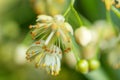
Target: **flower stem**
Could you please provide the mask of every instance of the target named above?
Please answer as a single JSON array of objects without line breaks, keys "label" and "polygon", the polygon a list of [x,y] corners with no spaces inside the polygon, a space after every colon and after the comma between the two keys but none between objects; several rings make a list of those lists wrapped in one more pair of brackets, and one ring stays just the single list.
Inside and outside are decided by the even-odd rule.
[{"label": "flower stem", "polygon": [[72,43],[71,47],[72,45],[72,50],[77,61],[81,60],[80,59],[79,54],[80,54],[80,50],[79,47],[76,42],[73,36],[71,35],[70,34],[72,42]]},{"label": "flower stem", "polygon": [[113,22],[112,21],[111,18],[110,11],[106,11],[106,18],[109,23]]}]

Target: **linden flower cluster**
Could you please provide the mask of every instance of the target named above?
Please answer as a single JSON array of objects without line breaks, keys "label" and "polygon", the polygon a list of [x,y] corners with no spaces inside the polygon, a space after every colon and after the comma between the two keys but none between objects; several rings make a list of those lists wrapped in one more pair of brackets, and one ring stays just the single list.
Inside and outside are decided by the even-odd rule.
[{"label": "linden flower cluster", "polygon": [[38,22],[34,25],[30,25],[30,29],[33,29],[31,33],[33,39],[38,40],[32,44],[34,45],[30,45],[32,46],[27,50],[26,55],[27,53],[27,60],[32,61],[34,62],[36,67],[44,68],[49,73],[53,75],[58,75],[60,70],[60,65],[61,65],[60,61],[62,57],[62,53],[66,53],[70,51],[72,47],[71,46],[72,42],[71,41],[70,35],[73,35],[73,30],[70,24],[66,22],[65,21],[64,17],[61,15],[56,15],[53,17],[45,15],[39,15],[36,21]]}]

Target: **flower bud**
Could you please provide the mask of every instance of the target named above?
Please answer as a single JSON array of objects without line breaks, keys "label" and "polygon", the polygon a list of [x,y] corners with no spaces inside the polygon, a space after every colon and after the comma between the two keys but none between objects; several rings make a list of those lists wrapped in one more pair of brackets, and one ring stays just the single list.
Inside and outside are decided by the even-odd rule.
[{"label": "flower bud", "polygon": [[87,60],[83,60],[85,59],[78,61],[77,66],[76,64],[76,68],[79,72],[84,73],[88,73],[89,66]]},{"label": "flower bud", "polygon": [[99,68],[100,64],[100,62],[98,60],[92,59],[90,60],[89,61],[89,69],[91,70],[95,70]]},{"label": "flower bud", "polygon": [[79,28],[75,31],[75,36],[76,40],[79,44],[83,46],[87,46],[88,44],[89,43],[90,43],[92,39],[92,35],[90,30],[83,26]]}]

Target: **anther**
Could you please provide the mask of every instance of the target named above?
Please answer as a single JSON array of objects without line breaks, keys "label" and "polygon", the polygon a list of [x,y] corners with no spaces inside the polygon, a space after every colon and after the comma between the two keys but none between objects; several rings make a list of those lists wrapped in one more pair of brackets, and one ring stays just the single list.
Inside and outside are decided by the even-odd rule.
[{"label": "anther", "polygon": [[66,49],[70,51],[71,49],[72,48],[68,48]]},{"label": "anther", "polygon": [[38,23],[37,23],[35,27],[35,28],[39,28],[40,27]]},{"label": "anther", "polygon": [[53,23],[51,26],[52,29],[55,30],[57,29],[57,27],[56,23]]},{"label": "anther", "polygon": [[51,50],[51,54],[52,53],[55,51]]},{"label": "anther", "polygon": [[32,51],[32,55],[35,54],[34,51]]},{"label": "anther", "polygon": [[31,26],[30,24],[29,29],[33,28],[32,24]]},{"label": "anther", "polygon": [[45,67],[47,65],[44,63],[43,62],[42,67]]},{"label": "anther", "polygon": [[27,55],[26,58],[28,61],[30,59]]},{"label": "anther", "polygon": [[40,41],[36,41],[35,44],[40,44]]},{"label": "anther", "polygon": [[62,54],[61,50],[59,53],[60,54]]},{"label": "anther", "polygon": [[48,47],[44,46],[43,45],[42,49],[46,49]]},{"label": "anther", "polygon": [[47,29],[48,27],[48,25],[44,25],[44,28]]},{"label": "anther", "polygon": [[38,62],[37,64],[36,62],[35,67],[38,68],[39,66]]},{"label": "anther", "polygon": [[59,38],[60,35],[60,32],[57,31],[56,34]]},{"label": "anther", "polygon": [[33,37],[37,34],[35,32],[31,32],[31,34]]}]

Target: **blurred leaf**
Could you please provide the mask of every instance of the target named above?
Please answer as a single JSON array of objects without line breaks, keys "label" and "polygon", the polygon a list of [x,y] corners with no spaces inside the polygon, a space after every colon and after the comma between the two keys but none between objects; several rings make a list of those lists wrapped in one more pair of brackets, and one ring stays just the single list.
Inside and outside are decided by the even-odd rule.
[{"label": "blurred leaf", "polygon": [[120,19],[120,11],[113,6],[112,5],[112,10]]},{"label": "blurred leaf", "polygon": [[105,8],[103,3],[102,0],[76,0],[75,5],[75,10],[76,8],[78,12],[88,19],[93,22],[94,21],[100,19],[104,19],[105,17]]},{"label": "blurred leaf", "polygon": [[111,80],[106,74],[103,69],[100,69],[93,71],[87,74],[86,77],[90,78],[88,79],[91,80]]},{"label": "blurred leaf", "polygon": [[22,44],[27,45],[33,44],[31,43],[34,41],[31,36],[30,33],[31,32],[28,32],[25,38],[22,43]]},{"label": "blurred leaf", "polygon": [[72,5],[71,5],[69,10],[67,14],[65,15],[66,21],[70,23],[72,26],[74,30],[79,27],[82,26],[82,22],[77,12]]}]

